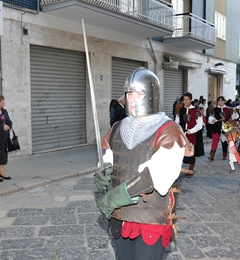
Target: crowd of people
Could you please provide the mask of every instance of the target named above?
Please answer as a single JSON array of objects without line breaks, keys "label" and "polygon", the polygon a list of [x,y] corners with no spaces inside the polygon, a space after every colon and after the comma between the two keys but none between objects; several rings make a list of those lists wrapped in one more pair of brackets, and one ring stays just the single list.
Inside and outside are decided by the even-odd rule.
[{"label": "crowd of people", "polygon": [[[234,135],[229,139],[222,126],[233,121],[237,122],[239,118],[240,104],[239,99],[226,101],[223,96],[208,101],[202,96],[194,100],[192,94],[188,92],[177,98],[173,105],[173,111],[174,121],[163,112],[159,110],[159,80],[154,73],[143,67],[139,67],[130,74],[124,85],[124,95],[111,101],[109,106],[110,130],[102,139],[102,148],[106,150],[103,157],[104,167],[94,175],[94,181],[99,191],[104,191],[103,196],[96,201],[99,209],[108,220],[110,232],[114,239],[117,260],[136,260],[145,259],[158,260],[162,259],[164,251],[177,233],[176,220],[182,217],[175,215],[175,193],[181,192],[177,186],[178,177],[183,170],[182,163],[190,165],[185,174],[190,177],[194,175],[196,157],[205,155],[203,141],[203,129],[206,128],[206,136],[212,139],[211,149],[208,160],[213,162],[219,141],[221,140],[223,160],[226,160],[228,151],[231,169],[235,168],[233,162],[240,162],[239,154],[234,145]],[[5,101],[4,96],[0,95],[0,183],[5,179],[10,181],[11,177],[5,175],[4,168],[8,160],[8,152],[7,141],[12,124],[11,120],[6,109],[4,109]]]},{"label": "crowd of people", "polygon": [[[206,136],[212,139],[212,142],[210,154],[208,159],[213,162],[219,141],[221,141],[222,149],[223,160],[226,160],[229,151],[229,161],[231,157],[233,157],[231,149],[228,149],[229,142],[228,138],[229,134],[224,131],[223,127],[226,122],[232,122],[235,127],[239,118],[240,106],[240,101],[237,97],[233,102],[231,99],[226,100],[224,96],[220,96],[216,99],[211,99],[207,102],[203,96],[200,96],[199,99],[195,99],[191,100],[191,107],[188,100],[186,103],[186,96],[191,97],[190,93],[186,93],[181,98],[177,97],[176,101],[173,104],[173,113],[174,119],[177,123],[180,117],[182,121],[180,123],[184,132],[186,132],[186,136],[189,138],[188,134],[190,133],[195,135],[195,137],[191,136],[189,141],[194,144],[195,152],[195,157],[204,155],[203,136],[203,129],[206,128]],[[198,127],[191,128],[193,123],[193,121],[189,123],[184,121],[183,114],[189,114],[197,123]],[[191,162],[196,162],[193,158]],[[190,168],[193,169],[193,168],[190,163]],[[202,122],[199,124],[200,118]],[[199,127],[201,123],[202,127]],[[191,129],[188,132],[187,129]]]},{"label": "crowd of people", "polygon": [[[202,95],[197,99],[192,99],[192,94],[188,92],[181,97],[177,97],[173,104],[173,112],[172,112],[175,122],[180,125],[187,138],[193,146],[193,156],[184,157],[183,162],[189,165],[190,172],[185,173],[188,176],[194,175],[194,168],[197,157],[205,155],[203,140],[203,134],[212,139],[211,151],[209,151],[209,160],[213,162],[215,155],[220,140],[222,145],[223,159],[227,160],[228,148],[228,136],[222,129],[222,125],[230,120],[238,120],[240,109],[240,101],[237,97],[234,101],[230,99],[226,100],[223,96],[219,96],[216,101],[214,98],[207,101]],[[116,100],[114,99],[111,100],[109,109],[110,125],[112,127],[114,123],[122,120],[127,116],[125,108],[125,96],[123,95]]]}]

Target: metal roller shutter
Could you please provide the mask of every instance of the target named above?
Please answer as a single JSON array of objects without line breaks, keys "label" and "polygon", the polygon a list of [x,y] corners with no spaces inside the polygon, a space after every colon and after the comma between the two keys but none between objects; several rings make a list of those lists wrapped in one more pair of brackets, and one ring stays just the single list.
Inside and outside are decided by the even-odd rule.
[{"label": "metal roller shutter", "polygon": [[173,113],[173,104],[176,99],[177,96],[180,96],[179,97],[183,95],[184,87],[183,81],[184,77],[184,75],[183,70],[164,70],[164,86],[163,90],[164,96],[163,101],[164,99],[164,111],[169,117],[173,118],[172,111]]},{"label": "metal roller shutter", "polygon": [[32,151],[35,152],[66,147],[86,143],[86,70],[85,53],[46,47],[31,45],[30,50],[31,89],[31,109],[32,131]]},{"label": "metal roller shutter", "polygon": [[123,87],[127,77],[128,77],[131,72],[138,67],[143,66],[144,66],[144,62],[119,58],[113,57],[112,60],[112,98],[115,99],[124,94],[124,92]]}]

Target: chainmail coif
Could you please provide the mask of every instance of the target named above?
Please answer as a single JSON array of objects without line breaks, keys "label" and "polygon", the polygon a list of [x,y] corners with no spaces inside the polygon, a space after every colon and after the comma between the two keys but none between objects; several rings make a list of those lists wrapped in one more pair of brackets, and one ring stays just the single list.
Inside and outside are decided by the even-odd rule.
[{"label": "chainmail coif", "polygon": [[148,116],[136,118],[132,116],[131,115],[122,120],[120,127],[120,134],[123,141],[127,148],[130,150],[134,148],[139,144],[149,138],[155,132],[165,123],[170,120],[172,120],[163,112],[158,112],[160,113]]}]

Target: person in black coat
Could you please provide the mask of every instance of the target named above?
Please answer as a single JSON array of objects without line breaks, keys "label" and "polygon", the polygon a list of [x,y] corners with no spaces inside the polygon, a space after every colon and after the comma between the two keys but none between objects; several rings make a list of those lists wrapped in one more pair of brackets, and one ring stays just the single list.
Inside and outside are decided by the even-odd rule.
[{"label": "person in black coat", "polygon": [[4,106],[5,99],[4,96],[0,95],[0,182],[2,182],[4,178],[5,179],[11,179],[11,177],[7,177],[4,172],[4,167],[7,163],[8,159],[7,143],[7,139],[9,136],[9,131],[12,127],[12,121],[11,121],[9,116],[7,110],[3,108]]},{"label": "person in black coat", "polygon": [[174,120],[175,122],[175,116],[176,118],[175,113],[176,107],[179,102],[180,98],[178,97],[177,97],[173,104],[173,110],[172,115],[173,113]]},{"label": "person in black coat", "polygon": [[118,98],[118,102],[114,107],[114,117],[110,124],[112,127],[114,123],[123,119],[128,115],[126,115],[125,106],[125,97],[124,95]]},{"label": "person in black coat", "polygon": [[[195,157],[197,157],[205,155],[204,149],[203,138],[203,128],[201,130],[197,131],[196,136],[196,142],[194,152]],[[205,122],[204,121],[207,119],[203,119],[205,117],[203,113],[204,108],[202,107],[200,107],[199,110],[202,116],[203,126],[204,127],[205,126]]]},{"label": "person in black coat", "polygon": [[112,99],[109,106],[109,112],[110,124],[112,127],[112,123],[114,119],[114,109],[115,111],[114,107],[118,102],[118,100],[114,99]]}]

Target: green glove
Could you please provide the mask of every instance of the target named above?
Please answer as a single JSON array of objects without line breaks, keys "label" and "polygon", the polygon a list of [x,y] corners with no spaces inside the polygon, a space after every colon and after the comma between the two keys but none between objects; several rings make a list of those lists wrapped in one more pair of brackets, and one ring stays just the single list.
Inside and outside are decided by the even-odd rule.
[{"label": "green glove", "polygon": [[113,171],[113,168],[111,163],[104,163],[104,170],[101,172],[95,173],[94,178],[94,182],[97,187],[100,191],[104,191],[108,189],[107,188],[111,180],[112,175]]},{"label": "green glove", "polygon": [[111,218],[111,214],[115,209],[120,208],[123,206],[131,205],[133,204],[137,204],[139,201],[139,197],[131,198],[128,193],[127,190],[126,185],[127,187],[127,181],[124,182],[117,186],[112,190],[111,190],[103,196],[97,201],[98,206],[101,212],[109,219]]}]

